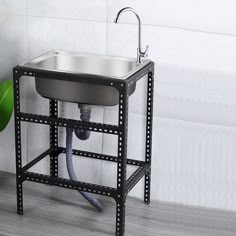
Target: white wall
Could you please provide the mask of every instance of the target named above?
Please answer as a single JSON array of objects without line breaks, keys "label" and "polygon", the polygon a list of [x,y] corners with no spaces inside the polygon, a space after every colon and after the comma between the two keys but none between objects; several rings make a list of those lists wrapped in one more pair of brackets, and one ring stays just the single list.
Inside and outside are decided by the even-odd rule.
[{"label": "white wall", "polygon": [[[27,59],[27,0],[21,0],[21,4],[16,0],[7,0],[9,1],[0,0],[0,81],[8,79],[12,79],[12,68],[16,65]],[[14,132],[14,127],[13,116],[9,125],[4,131],[0,133],[0,170],[3,170],[13,172],[15,171]],[[26,144],[27,138],[26,127],[23,125],[22,130],[23,148],[24,146],[23,155],[23,163],[27,162],[26,161]],[[26,88],[23,83],[22,89],[23,93],[21,106],[24,108],[26,106],[24,92]]]},{"label": "white wall", "polygon": [[[139,11],[143,22],[143,45],[150,44],[149,57],[155,61],[156,67],[155,99],[154,110],[153,165],[152,199],[225,209],[236,210],[236,195],[233,187],[236,183],[236,176],[235,172],[236,164],[234,157],[236,153],[236,131],[235,127],[236,105],[235,93],[236,77],[235,61],[236,57],[236,18],[234,11],[236,4],[234,0],[210,0],[206,1],[170,0],[96,0],[92,1],[78,0],[28,0],[28,7],[25,0],[25,11],[20,13],[22,5],[16,0],[7,4],[10,9],[10,3],[14,6],[10,11],[12,19],[19,13],[23,23],[22,31],[27,31],[27,39],[28,60],[52,49],[76,51],[131,57],[135,57],[137,44],[137,26],[134,17],[129,14],[123,16],[122,23],[118,25],[112,23],[117,11],[124,6],[132,6]],[[144,115],[145,83],[139,82],[136,93],[130,98],[129,157],[142,159],[144,150]],[[115,172],[115,166],[109,163],[88,160],[81,158],[74,158],[81,179],[114,186]],[[99,134],[93,134],[89,142],[76,141],[73,145],[77,148],[116,155],[116,137]],[[47,129],[30,125],[28,129],[28,162],[48,146],[48,136]],[[48,109],[46,101],[34,93],[34,83],[32,79],[27,84],[28,88],[25,93],[28,98],[26,110],[46,113]],[[116,123],[116,108],[95,107],[93,113],[93,121]],[[77,118],[79,114],[76,105],[61,104],[61,115]],[[130,194],[134,196],[142,197],[142,187],[140,183]],[[42,162],[36,169],[44,174],[48,169],[47,162]],[[60,169],[61,175],[66,176],[66,171],[62,162]],[[11,26],[20,25],[20,19]],[[24,33],[19,40],[25,41]],[[28,8],[28,18],[24,17]],[[11,33],[8,29],[4,37]],[[6,157],[3,165],[9,162]],[[61,129],[61,137],[65,135]],[[4,5],[7,1],[0,1]]]}]

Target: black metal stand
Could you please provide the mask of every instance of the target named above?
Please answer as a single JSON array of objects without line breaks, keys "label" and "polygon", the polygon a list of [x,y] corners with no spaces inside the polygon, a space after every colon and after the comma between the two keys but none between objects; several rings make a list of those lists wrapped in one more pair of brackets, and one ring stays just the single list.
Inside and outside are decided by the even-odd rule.
[{"label": "black metal stand", "polygon": [[[140,71],[125,80],[109,79],[104,78],[98,79],[95,77],[89,80],[79,77],[75,74],[71,74],[60,72],[53,72],[29,68],[24,66],[18,66],[13,69],[14,83],[15,119],[16,166],[17,192],[17,213],[23,216],[23,187],[22,185],[24,181],[29,181],[56,186],[76,190],[84,191],[107,196],[114,198],[116,202],[116,236],[123,236],[125,232],[125,210],[126,198],[129,191],[139,182],[141,178],[145,176],[144,202],[150,204],[151,170],[152,131],[153,107],[154,64],[155,63],[151,62]],[[119,92],[119,117],[118,126],[91,122],[84,122],[76,120],[60,118],[58,116],[58,101],[54,100],[50,100],[50,115],[46,116],[21,112],[20,107],[20,88],[19,83],[22,76],[42,77],[53,79],[60,79],[90,83],[115,87]],[[58,146],[58,126],[77,128],[114,135],[118,135],[118,156],[112,156],[89,152],[78,150],[73,150],[74,155],[97,159],[106,161],[117,162],[117,188],[113,188],[79,181],[74,181],[58,177],[58,155],[65,152],[65,148]],[[146,131],[146,147],[145,162],[127,158],[128,109],[128,103],[129,97],[128,92],[130,86],[142,78],[148,78],[147,95],[147,108]],[[23,167],[22,167],[21,144],[21,122],[28,122],[49,125],[50,129],[50,148]],[[32,167],[48,155],[50,156],[50,175],[44,175],[27,171]],[[127,164],[139,167],[127,180],[126,173]],[[143,76],[148,75],[148,77]]]}]

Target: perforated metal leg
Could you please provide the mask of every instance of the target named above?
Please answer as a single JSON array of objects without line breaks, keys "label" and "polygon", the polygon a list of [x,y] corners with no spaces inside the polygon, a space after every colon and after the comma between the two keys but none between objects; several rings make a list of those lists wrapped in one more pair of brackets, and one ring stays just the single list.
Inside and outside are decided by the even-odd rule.
[{"label": "perforated metal leg", "polygon": [[[148,77],[147,96],[147,107],[146,126],[146,147],[145,158],[145,162],[151,166],[152,148],[152,135],[153,115],[153,100],[154,80],[154,72],[152,69],[152,71],[148,73]],[[150,202],[151,179],[151,167],[150,169],[145,175],[144,197],[144,202],[147,204],[151,203]]]},{"label": "perforated metal leg", "polygon": [[16,182],[17,192],[17,213],[21,215],[23,215],[23,195],[22,178],[21,169],[22,165],[21,156],[21,132],[20,123],[21,122],[17,121],[15,127],[16,135],[17,133],[16,140],[16,174],[17,178]]},{"label": "perforated metal leg", "polygon": [[15,123],[16,125],[15,129],[17,134],[16,139],[16,174],[17,178],[16,182],[17,192],[17,213],[21,215],[23,215],[23,195],[22,178],[21,169],[22,165],[21,156],[21,133],[20,122],[18,121]]},{"label": "perforated metal leg", "polygon": [[22,175],[21,171],[22,165],[21,144],[21,124],[20,120],[17,116],[20,112],[20,91],[19,78],[18,73],[20,73],[16,70],[15,69],[13,73],[14,81],[14,103],[15,108],[14,112],[15,116],[15,145],[16,165],[16,181],[17,201],[17,212],[18,214],[23,215],[23,196],[22,179]]},{"label": "perforated metal leg", "polygon": [[127,147],[128,125],[128,102],[127,87],[125,84],[121,84],[123,87],[120,92],[119,111],[119,128],[118,143],[118,152],[117,175],[117,194],[118,192],[116,203],[117,203],[116,208],[116,235],[119,236],[123,236],[125,232],[125,211],[126,193],[127,195],[126,187],[126,183],[127,161]]},{"label": "perforated metal leg", "polygon": [[[50,176],[55,177],[59,176],[58,175],[58,156],[57,152],[53,152],[50,156]],[[50,127],[50,148],[57,148],[58,146],[58,126],[54,124],[51,124]],[[58,116],[58,101],[54,100],[51,100],[49,101],[50,117],[55,118],[59,117]]]}]

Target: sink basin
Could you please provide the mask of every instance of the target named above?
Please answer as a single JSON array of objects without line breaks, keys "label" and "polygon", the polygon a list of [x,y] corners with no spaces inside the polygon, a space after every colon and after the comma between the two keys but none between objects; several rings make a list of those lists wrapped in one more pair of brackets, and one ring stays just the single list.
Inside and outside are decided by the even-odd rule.
[{"label": "sink basin", "polygon": [[[88,79],[92,76],[98,79],[107,78],[124,80],[150,62],[148,59],[141,64],[136,63],[136,59],[132,59],[99,55],[75,53],[59,51],[53,51],[32,60],[24,65],[25,66],[37,69],[78,74]],[[77,103],[83,103],[87,104],[108,106],[117,105],[119,101],[119,94],[117,88],[110,86],[99,85],[88,83],[83,83],[74,81],[49,79],[50,78],[35,77],[36,91],[42,96],[48,98]],[[133,83],[129,88],[129,96],[136,90],[136,83]]]}]

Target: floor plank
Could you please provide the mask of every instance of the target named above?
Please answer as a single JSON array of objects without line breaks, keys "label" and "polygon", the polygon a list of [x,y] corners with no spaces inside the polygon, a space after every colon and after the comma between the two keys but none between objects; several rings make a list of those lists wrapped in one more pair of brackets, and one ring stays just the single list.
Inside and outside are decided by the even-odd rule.
[{"label": "floor plank", "polygon": [[[114,235],[115,227],[115,205],[113,200],[105,197],[100,197],[105,209],[103,213],[98,213],[75,191],[33,183],[24,182],[24,216],[16,215],[15,179],[15,175],[0,171],[0,236],[55,236],[73,236],[77,235],[86,236],[105,236]],[[226,236],[236,236],[236,213],[234,212],[191,207],[154,201],[148,206],[143,204],[141,200],[134,198],[128,198],[127,203],[126,236]]]}]

